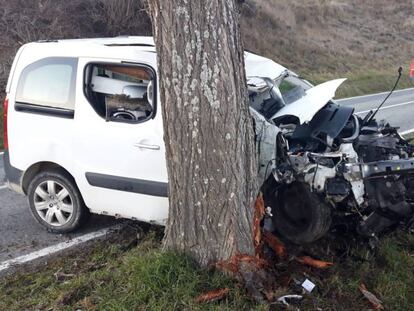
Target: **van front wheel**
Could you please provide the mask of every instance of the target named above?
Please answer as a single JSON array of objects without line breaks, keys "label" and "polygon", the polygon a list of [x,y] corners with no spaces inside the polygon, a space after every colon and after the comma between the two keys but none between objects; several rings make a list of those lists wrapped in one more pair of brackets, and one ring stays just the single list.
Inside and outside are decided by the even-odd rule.
[{"label": "van front wheel", "polygon": [[67,233],[73,231],[78,228],[86,217],[88,213],[80,193],[73,179],[66,174],[56,171],[47,171],[39,174],[33,179],[28,188],[28,198],[31,212],[35,219],[43,226],[47,228],[49,232],[58,233]]}]

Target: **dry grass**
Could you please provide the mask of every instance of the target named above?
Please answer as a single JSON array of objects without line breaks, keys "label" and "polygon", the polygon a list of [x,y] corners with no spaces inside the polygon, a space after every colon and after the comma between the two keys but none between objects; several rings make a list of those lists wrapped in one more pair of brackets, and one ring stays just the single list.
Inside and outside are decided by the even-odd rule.
[{"label": "dry grass", "polygon": [[[411,17],[414,3],[410,0],[397,1],[375,0],[362,1],[354,0],[293,0],[289,1],[277,0],[251,0],[244,7],[244,17],[242,24],[244,31],[246,48],[272,58],[317,83],[331,78],[348,77],[349,81],[342,88],[341,94],[350,96],[388,90],[391,86],[398,66],[404,65],[406,76],[408,75],[408,64],[414,56],[414,24]],[[400,86],[409,87],[414,86],[413,82],[406,79]]]},{"label": "dry grass", "polygon": [[[391,1],[383,0],[369,0],[365,1],[351,0],[246,0],[243,5],[242,25],[245,44],[247,49],[269,57],[304,76],[315,84],[330,79],[347,76],[348,80],[339,91],[339,95],[344,97],[384,91],[391,88],[396,75],[395,71],[401,64],[408,72],[408,64],[414,56],[414,23],[411,16],[413,5],[412,0]],[[0,34],[2,38],[0,45],[0,98],[3,97],[8,74],[13,58],[18,47],[27,42],[44,39],[91,37],[126,35],[151,35],[151,27],[144,0],[38,0],[34,1],[20,0],[0,0]],[[404,76],[399,87],[413,87],[414,83]]]},{"label": "dry grass", "polygon": [[140,35],[151,35],[150,21],[145,11],[145,7],[141,1],[127,0],[74,0],[70,1],[60,0],[39,0],[35,1],[15,0],[11,1],[5,0],[0,0],[0,34],[2,38],[0,45],[0,93],[4,90],[11,64],[17,49],[25,43],[39,40],[90,37],[114,36],[131,34]]}]

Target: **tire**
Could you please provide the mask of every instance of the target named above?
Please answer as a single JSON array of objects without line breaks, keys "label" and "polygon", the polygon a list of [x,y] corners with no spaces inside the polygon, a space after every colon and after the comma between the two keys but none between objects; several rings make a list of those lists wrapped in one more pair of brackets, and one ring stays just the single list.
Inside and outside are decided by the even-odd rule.
[{"label": "tire", "polygon": [[72,232],[78,228],[88,216],[89,212],[84,203],[81,195],[72,177],[65,173],[57,170],[55,171],[47,171],[39,173],[30,183],[28,189],[28,199],[31,213],[36,220],[50,232],[59,234]]},{"label": "tire", "polygon": [[292,243],[301,245],[311,243],[323,237],[329,230],[331,223],[331,207],[326,203],[316,194],[310,191],[308,185],[298,182],[284,186],[277,191],[271,203],[273,218],[276,229],[281,235]]}]

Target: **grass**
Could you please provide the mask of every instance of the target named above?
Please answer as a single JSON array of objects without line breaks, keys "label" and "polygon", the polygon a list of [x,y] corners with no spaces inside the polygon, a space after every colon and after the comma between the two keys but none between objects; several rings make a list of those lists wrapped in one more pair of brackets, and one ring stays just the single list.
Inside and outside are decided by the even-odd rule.
[{"label": "grass", "polygon": [[[0,310],[189,310],[267,310],[268,306],[252,303],[246,296],[244,290],[221,273],[200,269],[187,255],[160,251],[160,233],[151,232],[136,246],[128,247],[131,243],[109,241],[100,242],[87,252],[81,250],[77,253],[55,259],[34,271],[20,272],[0,280]],[[300,308],[304,310],[320,308],[324,310],[365,310],[370,306],[358,291],[359,282],[364,282],[369,290],[385,303],[386,310],[414,310],[414,237],[408,233],[398,232],[381,240],[378,252],[372,253],[362,244],[353,244],[347,252],[347,256],[334,258],[335,266],[328,271],[313,270],[309,268],[298,267],[291,271],[291,284],[289,288],[282,288],[279,292],[290,293],[297,292],[293,279],[307,277],[317,284],[316,289],[301,302]],[[197,304],[195,298],[206,291],[225,287],[231,288],[229,297],[222,301],[208,304]],[[289,261],[286,265],[279,263],[277,267],[285,272],[292,265]],[[331,244],[331,249],[338,247],[341,243]]]},{"label": "grass", "polygon": [[[340,78],[346,78],[348,79],[338,90],[336,98],[342,98],[376,93],[390,91],[394,85],[397,77],[397,73],[396,70],[390,69],[391,70],[378,71],[372,70],[360,71],[356,71],[345,74],[329,73],[315,73],[309,72],[304,74],[304,77],[313,83],[318,84],[330,80]],[[414,81],[410,80],[407,73],[403,73],[397,89],[411,88],[414,87]]]},{"label": "grass", "polygon": [[[59,258],[34,273],[22,273],[12,276],[0,281],[0,310],[118,310],[197,310],[201,309],[210,310],[222,310],[251,309],[255,307],[243,294],[242,290],[220,273],[214,273],[199,269],[192,259],[184,255],[170,252],[162,253],[159,247],[159,239],[150,233],[139,246],[126,250],[122,244],[104,242],[99,244],[91,251],[86,254],[79,253],[75,255]],[[219,304],[212,304],[206,308],[194,301],[197,296],[207,290],[226,287],[231,289],[229,298]],[[70,276],[59,279],[55,274],[57,270]]]},{"label": "grass", "polygon": [[318,306],[323,309],[348,310],[360,310],[367,309],[368,304],[359,292],[358,286],[362,283],[383,302],[386,310],[414,310],[414,236],[400,231],[382,239],[377,251],[373,252],[363,245],[353,246],[342,260],[340,259],[331,275],[324,277],[322,290],[318,294],[316,298]]}]

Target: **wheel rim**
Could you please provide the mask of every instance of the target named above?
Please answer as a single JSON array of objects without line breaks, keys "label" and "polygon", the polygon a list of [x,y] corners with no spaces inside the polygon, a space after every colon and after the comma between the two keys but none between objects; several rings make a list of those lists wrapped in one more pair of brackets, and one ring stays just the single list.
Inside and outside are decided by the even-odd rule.
[{"label": "wheel rim", "polygon": [[34,197],[34,205],[37,213],[41,218],[45,222],[52,226],[59,227],[63,226],[71,220],[74,212],[74,207],[72,197],[66,187],[56,181],[48,180],[39,184],[35,190]]}]

